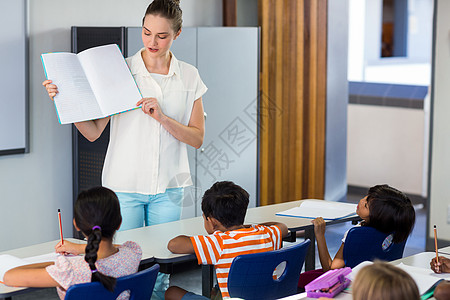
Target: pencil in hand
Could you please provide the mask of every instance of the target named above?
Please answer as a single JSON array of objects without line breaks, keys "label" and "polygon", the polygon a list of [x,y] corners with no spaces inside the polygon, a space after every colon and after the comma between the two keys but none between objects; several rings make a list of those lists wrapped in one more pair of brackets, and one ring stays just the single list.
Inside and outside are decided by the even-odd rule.
[{"label": "pencil in hand", "polygon": [[61,244],[62,245],[64,244],[63,235],[62,228],[61,213],[60,209],[58,209],[58,213],[59,227],[60,234]]}]

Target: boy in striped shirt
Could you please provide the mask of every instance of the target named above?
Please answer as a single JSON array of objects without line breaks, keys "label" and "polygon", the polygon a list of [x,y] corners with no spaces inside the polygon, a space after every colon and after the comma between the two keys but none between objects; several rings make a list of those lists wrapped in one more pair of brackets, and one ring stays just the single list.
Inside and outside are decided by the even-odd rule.
[{"label": "boy in striped shirt", "polygon": [[[216,275],[223,299],[230,298],[227,287],[228,273],[233,259],[238,255],[276,250],[282,247],[282,238],[288,234],[287,226],[282,223],[270,222],[258,225],[243,225],[249,201],[249,194],[241,187],[229,181],[215,183],[210,189],[206,191],[202,199],[202,208],[205,228],[208,234],[207,236],[194,236],[190,237],[183,235],[173,238],[168,245],[168,249],[174,253],[195,253],[199,264],[215,264]],[[193,299],[208,299],[205,297],[194,294],[173,285],[166,291],[165,300],[178,299],[188,300]]]}]

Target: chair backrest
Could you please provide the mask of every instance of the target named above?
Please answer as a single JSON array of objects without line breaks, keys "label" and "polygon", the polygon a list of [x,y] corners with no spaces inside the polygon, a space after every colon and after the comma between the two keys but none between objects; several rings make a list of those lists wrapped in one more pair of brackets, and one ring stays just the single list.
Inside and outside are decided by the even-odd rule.
[{"label": "chair backrest", "polygon": [[[391,261],[397,259],[402,258],[406,242],[406,241],[399,243],[386,243],[386,239],[390,234],[383,233],[372,227],[368,226],[357,226],[350,229],[345,240],[343,251],[345,266],[352,268],[364,261],[372,261],[376,259],[387,261]],[[383,250],[383,243],[388,246]]]},{"label": "chair backrest", "polygon": [[111,292],[104,288],[100,282],[92,282],[73,285],[67,291],[65,298],[65,300],[73,300],[77,299],[88,300],[114,300],[124,291],[130,291],[130,300],[150,299],[153,291],[160,265],[156,264],[149,268],[133,274],[117,278],[116,286],[113,292]]},{"label": "chair backrest", "polygon": [[[228,276],[228,289],[230,296],[248,300],[255,299],[263,300],[266,299],[274,299],[283,297],[297,293],[297,285],[305,258],[307,250],[310,244],[309,239],[301,243],[278,250],[237,256],[233,261]],[[277,279],[274,275],[275,268],[285,261],[285,267],[283,273]]]}]

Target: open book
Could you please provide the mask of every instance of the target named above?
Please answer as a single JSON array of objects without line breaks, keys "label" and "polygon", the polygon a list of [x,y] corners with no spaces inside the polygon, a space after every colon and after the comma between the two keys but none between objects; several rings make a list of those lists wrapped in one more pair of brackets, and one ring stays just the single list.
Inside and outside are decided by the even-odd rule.
[{"label": "open book", "polygon": [[324,220],[336,220],[348,217],[356,214],[356,204],[345,203],[339,202],[335,202],[320,200],[307,199],[302,202],[299,207],[295,207],[275,214],[279,216],[284,216],[304,218],[309,218],[314,219],[321,216]]},{"label": "open book", "polygon": [[41,55],[42,61],[47,79],[51,80],[58,88],[58,94],[54,97],[59,123],[65,124],[101,118],[136,108],[136,104],[142,97],[134,79],[117,45],[112,44],[88,49],[77,54],[65,52],[46,53]]},{"label": "open book", "polygon": [[55,261],[57,256],[60,255],[55,252],[46,254],[22,259],[8,254],[0,255],[0,280],[2,283],[4,275],[8,270],[21,266],[30,264],[46,262]]}]

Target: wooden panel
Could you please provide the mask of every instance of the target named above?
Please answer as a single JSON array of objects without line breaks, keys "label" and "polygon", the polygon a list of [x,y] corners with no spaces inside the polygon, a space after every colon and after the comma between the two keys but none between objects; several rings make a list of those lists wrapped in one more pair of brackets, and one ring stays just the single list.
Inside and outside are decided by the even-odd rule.
[{"label": "wooden panel", "polygon": [[259,17],[261,29],[261,85],[260,120],[260,203],[263,205],[307,198],[323,198],[324,194],[326,75],[326,15],[327,4],[326,0],[259,0]]},{"label": "wooden panel", "polygon": [[223,26],[237,26],[237,0],[224,0],[222,1],[223,5]]}]

